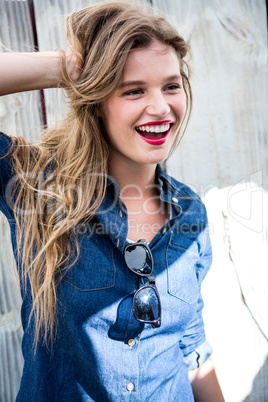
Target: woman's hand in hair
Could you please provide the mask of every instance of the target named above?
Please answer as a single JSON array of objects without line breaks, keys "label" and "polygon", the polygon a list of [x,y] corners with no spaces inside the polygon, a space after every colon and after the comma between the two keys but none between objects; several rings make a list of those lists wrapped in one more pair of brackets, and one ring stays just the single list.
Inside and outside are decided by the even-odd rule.
[{"label": "woman's hand in hair", "polygon": [[66,55],[66,59],[67,71],[71,80],[75,82],[80,77],[83,60],[82,54],[77,50],[75,50],[68,48],[65,55]]}]

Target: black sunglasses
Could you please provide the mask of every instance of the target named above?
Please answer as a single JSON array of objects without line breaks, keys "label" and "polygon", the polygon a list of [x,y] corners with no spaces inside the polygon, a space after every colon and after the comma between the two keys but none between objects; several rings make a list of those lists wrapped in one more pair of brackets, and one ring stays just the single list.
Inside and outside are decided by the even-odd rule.
[{"label": "black sunglasses", "polygon": [[149,247],[146,241],[142,239],[125,247],[124,252],[124,256],[127,267],[135,274],[139,276],[139,288],[135,293],[133,297],[132,309],[135,317],[139,322],[152,324],[153,327],[161,327],[161,307],[160,298],[155,283],[155,278],[153,275],[153,258]]}]

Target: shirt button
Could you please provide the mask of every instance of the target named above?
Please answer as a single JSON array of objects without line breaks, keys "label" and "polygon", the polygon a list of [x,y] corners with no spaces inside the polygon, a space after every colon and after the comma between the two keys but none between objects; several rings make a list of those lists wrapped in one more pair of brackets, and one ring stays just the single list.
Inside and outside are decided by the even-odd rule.
[{"label": "shirt button", "polygon": [[128,382],[126,389],[127,387],[127,390],[131,393],[132,392],[134,388],[134,385],[131,381],[129,384]]},{"label": "shirt button", "polygon": [[165,227],[162,231],[162,235],[163,235],[167,232],[167,228]]},{"label": "shirt button", "polygon": [[162,178],[160,181],[162,187],[163,187],[163,183],[164,185]]},{"label": "shirt button", "polygon": [[176,203],[178,203],[178,199],[176,197],[172,197],[172,201]]},{"label": "shirt button", "polygon": [[120,209],[119,214],[119,215],[121,219],[123,215],[121,210]]},{"label": "shirt button", "polygon": [[129,347],[132,348],[135,344],[135,340],[133,339],[129,339],[128,342]]},{"label": "shirt button", "polygon": [[119,247],[120,241],[119,237],[118,239],[117,237],[117,247]]}]

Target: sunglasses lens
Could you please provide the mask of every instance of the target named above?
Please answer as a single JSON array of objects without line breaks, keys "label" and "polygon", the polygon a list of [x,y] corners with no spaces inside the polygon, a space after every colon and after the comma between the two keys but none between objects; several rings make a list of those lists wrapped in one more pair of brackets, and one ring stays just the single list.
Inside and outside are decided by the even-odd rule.
[{"label": "sunglasses lens", "polygon": [[125,252],[125,259],[128,266],[131,270],[138,274],[150,274],[152,271],[152,264],[150,255],[147,250],[146,248],[141,245],[135,245],[131,246],[128,246]]},{"label": "sunglasses lens", "polygon": [[146,287],[138,290],[135,294],[133,301],[133,309],[135,317],[139,320],[144,321],[157,321],[160,317],[160,302],[157,294],[155,290],[151,287]]}]

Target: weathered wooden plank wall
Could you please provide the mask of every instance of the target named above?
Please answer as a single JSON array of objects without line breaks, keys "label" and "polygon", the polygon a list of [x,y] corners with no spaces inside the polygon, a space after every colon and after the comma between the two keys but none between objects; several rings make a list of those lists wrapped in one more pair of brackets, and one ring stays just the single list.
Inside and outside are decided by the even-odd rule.
[{"label": "weathered wooden plank wall", "polygon": [[[208,209],[214,253],[214,263],[204,287],[206,307],[205,315],[208,337],[214,348],[214,359],[222,388],[227,402],[262,402],[268,400],[267,335],[267,292],[263,285],[267,282],[267,240],[265,236],[267,225],[267,166],[268,162],[267,141],[267,46],[266,5],[264,0],[205,0],[201,2],[177,0],[154,0],[154,5],[166,13],[169,19],[191,43],[193,56],[191,63],[193,69],[194,111],[189,127],[180,147],[168,163],[168,169],[174,176],[190,185],[203,197]],[[3,218],[0,233],[0,401],[6,402],[13,401],[18,388],[22,365],[22,357],[20,352],[21,330],[16,331],[19,327],[19,294],[14,271],[14,264],[9,239],[8,227]],[[42,123],[39,92],[23,93],[0,98],[0,116],[1,130],[14,135],[23,135],[30,140],[36,138],[38,129]],[[40,50],[50,50],[59,46],[64,47],[64,16],[74,10],[95,2],[84,0],[33,0],[39,46]],[[34,45],[29,10],[30,0],[0,0],[0,40],[9,48],[16,50],[26,50],[24,45]],[[64,114],[62,91],[45,90],[45,101],[48,126],[54,126],[56,117]]]},{"label": "weathered wooden plank wall", "polygon": [[207,0],[200,2],[193,1],[154,0],[154,4],[168,15],[170,20],[190,42],[192,49],[192,81],[194,96],[194,112],[186,134],[179,148],[168,163],[168,170],[177,178],[193,187],[203,197],[208,210],[215,261],[204,285],[205,312],[207,335],[213,346],[216,368],[226,400],[232,402],[240,401],[255,402],[268,401],[268,344],[268,296],[267,285],[268,281],[267,256],[268,157],[267,140],[268,121],[267,106],[267,35],[266,4],[264,0],[227,0],[223,1]]}]

